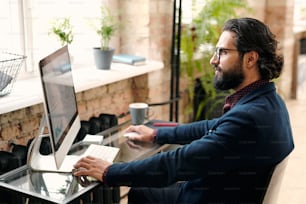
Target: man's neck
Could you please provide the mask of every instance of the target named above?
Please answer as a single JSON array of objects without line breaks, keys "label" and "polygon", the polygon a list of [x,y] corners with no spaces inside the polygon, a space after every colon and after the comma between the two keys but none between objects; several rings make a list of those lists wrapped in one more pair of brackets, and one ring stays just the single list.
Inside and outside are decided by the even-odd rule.
[{"label": "man's neck", "polygon": [[235,91],[236,92],[250,85],[251,84],[255,83],[255,82],[260,80],[260,78],[254,78],[250,79],[245,79],[238,87],[234,89]]},{"label": "man's neck", "polygon": [[269,83],[269,81],[267,80],[259,80],[245,86],[226,98],[224,108],[223,106],[223,111],[224,113],[228,111],[233,107],[234,107],[237,102],[244,96],[248,94],[250,92],[256,89],[265,84]]}]

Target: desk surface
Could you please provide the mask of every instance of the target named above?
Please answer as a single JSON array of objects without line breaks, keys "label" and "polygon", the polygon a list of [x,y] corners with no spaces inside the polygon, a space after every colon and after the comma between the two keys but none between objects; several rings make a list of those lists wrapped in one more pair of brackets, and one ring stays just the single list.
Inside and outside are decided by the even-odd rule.
[{"label": "desk surface", "polygon": [[[86,193],[101,185],[99,182],[94,182],[86,186],[82,186],[74,176],[70,173],[35,172],[28,168],[28,166],[23,166],[0,176],[0,187],[6,189],[13,191],[26,197],[30,197],[53,203],[68,203],[80,197]],[[101,133],[106,138],[102,141],[104,145],[115,146],[120,148],[119,154],[115,162],[127,162],[144,158],[152,155],[165,149],[167,145],[160,146],[160,145],[148,143],[135,143],[128,140],[122,136],[123,132],[117,129],[121,127],[116,128],[111,128],[111,129]],[[87,144],[80,143],[72,147],[73,151],[79,151]]]}]

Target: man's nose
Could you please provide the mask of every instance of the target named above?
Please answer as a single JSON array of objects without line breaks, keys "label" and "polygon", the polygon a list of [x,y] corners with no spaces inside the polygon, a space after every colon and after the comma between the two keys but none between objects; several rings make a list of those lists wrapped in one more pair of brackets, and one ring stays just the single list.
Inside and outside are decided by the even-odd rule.
[{"label": "man's nose", "polygon": [[213,65],[220,63],[219,62],[219,60],[216,54],[217,53],[214,53],[211,58],[210,60],[210,64]]}]

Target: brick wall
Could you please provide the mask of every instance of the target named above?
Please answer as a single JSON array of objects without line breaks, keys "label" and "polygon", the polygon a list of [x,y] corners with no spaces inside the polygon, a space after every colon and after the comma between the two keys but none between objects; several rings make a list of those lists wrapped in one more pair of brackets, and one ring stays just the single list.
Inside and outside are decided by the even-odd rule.
[{"label": "brick wall", "polygon": [[[78,108],[81,120],[88,120],[94,116],[98,116],[102,113],[106,113],[119,115],[128,111],[128,104],[135,101],[145,101],[145,97],[134,97],[135,93],[141,94],[141,96],[147,95],[148,89],[145,85],[138,87],[134,87],[135,81],[146,82],[147,74],[134,78],[121,81],[104,86],[77,93],[77,100]],[[34,106],[29,107],[1,115],[0,120],[0,150],[9,150],[8,141],[12,140],[19,144],[27,144],[28,140],[38,135],[38,131],[44,108],[42,103]],[[129,115],[127,117],[119,119],[119,123],[129,119]]]},{"label": "brick wall", "polygon": [[19,110],[4,114],[1,114],[0,121],[0,150],[7,150],[8,148],[7,144],[10,139],[20,144],[26,144],[29,138],[32,138],[36,136],[40,122],[40,119],[42,115],[43,109],[42,104],[29,107]]}]

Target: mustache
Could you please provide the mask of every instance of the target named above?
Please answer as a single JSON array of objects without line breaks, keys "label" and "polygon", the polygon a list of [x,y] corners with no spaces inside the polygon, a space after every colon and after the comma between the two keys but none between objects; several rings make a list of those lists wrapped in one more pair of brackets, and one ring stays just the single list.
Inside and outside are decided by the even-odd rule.
[{"label": "mustache", "polygon": [[222,68],[216,65],[214,65],[213,68],[216,72],[217,71],[221,72],[222,70]]}]

